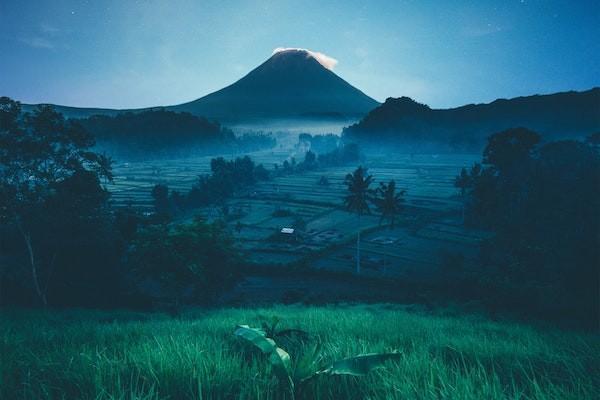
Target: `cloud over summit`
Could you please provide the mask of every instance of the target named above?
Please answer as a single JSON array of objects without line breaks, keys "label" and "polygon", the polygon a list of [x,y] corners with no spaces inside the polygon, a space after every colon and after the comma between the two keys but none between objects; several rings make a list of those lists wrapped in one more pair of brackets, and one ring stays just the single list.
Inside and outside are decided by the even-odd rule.
[{"label": "cloud over summit", "polygon": [[303,51],[307,53],[318,61],[322,65],[329,70],[333,70],[336,65],[338,64],[338,60],[325,54],[307,49],[303,48],[279,47],[274,49],[272,55],[280,52],[292,50],[299,51]]}]

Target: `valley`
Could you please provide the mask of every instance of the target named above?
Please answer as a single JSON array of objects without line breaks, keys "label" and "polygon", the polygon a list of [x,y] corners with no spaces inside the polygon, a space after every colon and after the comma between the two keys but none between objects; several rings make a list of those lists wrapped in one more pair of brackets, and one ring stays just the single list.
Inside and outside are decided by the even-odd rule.
[{"label": "valley", "polygon": [[422,1],[164,1],[0,0],[0,268],[0,400],[599,400],[600,392],[600,40],[599,1],[426,2]]},{"label": "valley", "polygon": [[[462,224],[462,201],[453,181],[461,169],[478,161],[477,154],[397,154],[384,157],[376,154],[366,154],[363,163],[375,178],[374,185],[394,179],[401,190],[406,190],[404,206],[393,229],[375,213],[359,218],[343,209],[342,203],[346,190],[343,177],[353,170],[354,166],[328,167],[276,177],[258,183],[227,201],[226,208],[218,206],[206,207],[179,215],[174,221],[186,221],[199,214],[208,220],[224,219],[246,260],[263,268],[272,268],[282,273],[296,265],[305,265],[313,270],[352,275],[356,267],[356,234],[361,231],[361,277],[383,280],[390,279],[412,282],[430,282],[436,279],[437,271],[456,256],[462,265],[475,265],[481,239],[489,237],[489,233],[466,228]],[[149,213],[153,211],[152,186],[161,184],[185,194],[197,180],[198,175],[210,173],[210,156],[189,159],[118,163],[114,166],[115,182],[107,185],[115,205],[139,207]],[[235,290],[223,297],[226,302],[247,297],[245,301],[280,300],[291,293],[301,297],[336,297],[326,279],[314,279],[309,287],[296,276],[291,278],[265,276],[253,274],[239,284]],[[274,149],[248,153],[255,162],[270,169],[288,159],[296,151],[290,146],[281,146]],[[281,228],[295,226],[299,219],[304,226],[290,239],[280,233]],[[357,297],[355,288],[345,295],[341,288],[341,298]],[[257,296],[261,288],[278,296]]]}]

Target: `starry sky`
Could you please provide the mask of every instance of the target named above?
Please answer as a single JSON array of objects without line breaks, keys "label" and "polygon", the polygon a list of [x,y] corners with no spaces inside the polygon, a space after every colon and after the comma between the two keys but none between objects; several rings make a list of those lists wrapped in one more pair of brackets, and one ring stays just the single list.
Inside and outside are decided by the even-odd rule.
[{"label": "starry sky", "polygon": [[86,107],[130,108],[177,104],[195,99],[230,84],[270,57],[274,48],[297,47],[311,49],[337,61],[333,71],[380,102],[389,97],[408,96],[438,109],[524,95],[570,90],[583,90],[600,85],[600,1],[513,0],[493,1],[423,1],[379,0],[256,1],[168,0],[160,1],[0,0],[0,94],[28,103],[50,103]]}]

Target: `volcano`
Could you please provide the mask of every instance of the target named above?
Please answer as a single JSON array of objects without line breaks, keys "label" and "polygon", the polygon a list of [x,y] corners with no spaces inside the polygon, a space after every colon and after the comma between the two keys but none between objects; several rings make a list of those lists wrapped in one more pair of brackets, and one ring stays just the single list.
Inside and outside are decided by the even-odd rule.
[{"label": "volcano", "polygon": [[[141,112],[159,108],[177,112],[188,112],[197,116],[228,123],[237,123],[250,121],[295,119],[300,120],[334,120],[341,121],[358,120],[380,104],[376,101],[338,76],[318,60],[317,53],[300,49],[288,49],[281,51],[277,51],[265,62],[231,85],[193,101],[177,105],[151,107],[140,109],[122,109],[84,108],[56,105],[51,105],[68,118],[85,118],[94,115],[103,115],[112,116],[126,112]],[[23,104],[23,110],[32,111],[38,104]]]},{"label": "volcano", "polygon": [[269,59],[236,82],[222,89],[193,101],[167,108],[173,111],[182,111],[219,120],[241,120],[257,118],[274,119],[286,118],[325,117],[356,118],[364,115],[380,104],[338,76],[319,61],[309,50],[289,49],[276,52]]}]

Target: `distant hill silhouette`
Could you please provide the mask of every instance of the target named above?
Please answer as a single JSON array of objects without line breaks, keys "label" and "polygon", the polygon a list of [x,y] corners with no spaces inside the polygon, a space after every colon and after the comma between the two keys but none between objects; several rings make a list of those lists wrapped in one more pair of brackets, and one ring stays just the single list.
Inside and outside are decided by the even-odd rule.
[{"label": "distant hill silhouette", "polygon": [[[306,50],[286,50],[273,54],[270,58],[236,82],[222,89],[193,101],[184,104],[160,107],[170,111],[184,112],[214,120],[239,122],[261,119],[336,119],[341,120],[358,119],[380,104],[347,82],[325,67]],[[111,116],[127,112],[143,112],[153,108],[125,110],[94,108],[80,108],[54,105],[55,109],[70,118],[83,118],[95,115],[107,115]],[[31,110],[34,105],[24,105],[25,112]]]},{"label": "distant hill silhouette", "polygon": [[154,110],[135,113],[122,113],[114,116],[98,115],[77,120],[95,137],[98,148],[118,158],[145,158],[151,156],[155,158],[175,156],[195,156],[201,154],[211,154],[234,151],[250,151],[274,146],[274,139],[266,135],[245,135],[236,137],[232,131],[216,122],[212,121],[186,113],[179,113],[163,110]]},{"label": "distant hill silhouette", "polygon": [[500,99],[488,104],[473,104],[451,109],[432,109],[407,97],[395,98],[388,98],[385,103],[373,110],[357,123],[344,129],[343,133],[344,139],[372,144],[410,144],[419,146],[427,144],[443,144],[455,148],[475,148],[483,145],[487,137],[493,133],[514,127],[526,127],[542,134],[545,139],[555,139],[567,137],[583,137],[600,130],[600,87],[581,92],[566,92],[547,95],[538,95],[508,99]]}]

